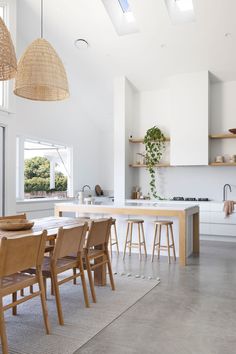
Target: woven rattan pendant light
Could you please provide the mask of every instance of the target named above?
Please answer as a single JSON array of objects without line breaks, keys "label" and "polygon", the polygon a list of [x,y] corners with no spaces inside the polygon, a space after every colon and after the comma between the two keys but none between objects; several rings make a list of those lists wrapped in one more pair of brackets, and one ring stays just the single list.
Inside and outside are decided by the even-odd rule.
[{"label": "woven rattan pendant light", "polygon": [[18,63],[14,93],[18,96],[31,100],[46,101],[54,101],[66,99],[69,95],[68,83],[66,74],[63,63],[50,43],[43,38],[43,0],[41,0],[41,38],[37,39],[28,47]]},{"label": "woven rattan pendant light", "polygon": [[12,41],[10,33],[1,17],[0,18],[0,81],[7,80],[14,78],[16,74],[17,67],[17,63],[15,51]]}]

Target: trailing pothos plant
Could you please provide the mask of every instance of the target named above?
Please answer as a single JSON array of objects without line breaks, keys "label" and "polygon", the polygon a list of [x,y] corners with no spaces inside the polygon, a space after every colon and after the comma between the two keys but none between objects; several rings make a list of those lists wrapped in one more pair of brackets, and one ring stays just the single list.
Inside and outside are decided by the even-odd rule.
[{"label": "trailing pothos plant", "polygon": [[156,166],[160,161],[162,157],[165,146],[165,137],[161,130],[156,126],[153,127],[149,129],[148,129],[144,138],[145,151],[145,155],[147,167],[148,172],[149,170],[150,178],[150,189],[151,193],[154,198],[161,199],[158,195],[157,193],[156,180]]}]

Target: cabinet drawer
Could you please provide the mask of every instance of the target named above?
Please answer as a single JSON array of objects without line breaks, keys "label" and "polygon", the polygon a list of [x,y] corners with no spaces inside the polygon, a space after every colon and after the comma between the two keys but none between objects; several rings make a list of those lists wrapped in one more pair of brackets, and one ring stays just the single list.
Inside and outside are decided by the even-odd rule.
[{"label": "cabinet drawer", "polygon": [[232,225],[236,225],[236,213],[234,213],[228,217],[225,217],[225,214],[222,212],[212,212],[210,218],[210,222],[213,223],[221,224]]},{"label": "cabinet drawer", "polygon": [[210,230],[209,234],[212,235],[232,236],[236,236],[236,225],[217,224],[211,224]]}]

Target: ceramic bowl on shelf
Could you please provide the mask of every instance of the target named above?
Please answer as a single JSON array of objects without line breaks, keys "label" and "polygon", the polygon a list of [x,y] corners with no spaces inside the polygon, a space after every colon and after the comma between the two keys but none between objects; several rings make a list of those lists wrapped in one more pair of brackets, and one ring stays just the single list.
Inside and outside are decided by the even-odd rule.
[{"label": "ceramic bowl on shelf", "polygon": [[223,163],[224,161],[224,157],[222,156],[216,156],[215,161],[217,163]]},{"label": "ceramic bowl on shelf", "polygon": [[233,134],[236,134],[236,128],[233,128],[229,129],[229,132]]}]

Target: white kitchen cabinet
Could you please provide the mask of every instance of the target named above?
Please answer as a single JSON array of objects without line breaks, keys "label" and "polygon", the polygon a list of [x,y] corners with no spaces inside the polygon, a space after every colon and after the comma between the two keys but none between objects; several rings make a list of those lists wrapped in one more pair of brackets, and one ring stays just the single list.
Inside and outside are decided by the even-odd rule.
[{"label": "white kitchen cabinet", "polygon": [[[212,201],[206,202],[199,202],[195,201],[191,202],[165,201],[158,201],[158,204],[179,204],[198,205],[200,209],[200,235],[201,239],[213,240],[222,241],[231,241],[236,242],[236,212],[226,218],[223,209],[223,202],[216,202]],[[134,203],[145,203],[149,204],[152,203],[156,203],[156,201],[127,200],[125,202]]]},{"label": "white kitchen cabinet", "polygon": [[205,204],[200,205],[200,232],[203,237],[207,237],[207,239],[213,240],[232,241],[236,241],[236,212],[226,218],[223,209],[223,202],[210,202]]},{"label": "white kitchen cabinet", "polygon": [[207,71],[203,72],[179,75],[170,78],[170,84],[171,100],[170,104],[171,110],[171,133],[170,156],[170,164],[174,166],[203,165],[208,165],[209,159],[209,125],[208,121],[209,111],[209,75]]}]

